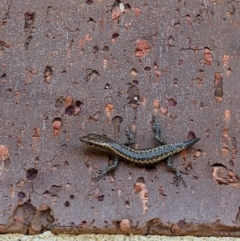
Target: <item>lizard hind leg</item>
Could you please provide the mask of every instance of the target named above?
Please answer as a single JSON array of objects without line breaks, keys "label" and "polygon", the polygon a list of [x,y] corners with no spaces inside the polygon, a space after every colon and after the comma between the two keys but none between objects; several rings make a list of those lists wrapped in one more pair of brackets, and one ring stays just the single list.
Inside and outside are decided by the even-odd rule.
[{"label": "lizard hind leg", "polygon": [[181,181],[182,181],[185,187],[187,187],[185,180],[183,178],[181,173],[185,173],[183,172],[182,172],[174,166],[172,162],[173,160],[173,156],[169,156],[171,157],[168,157],[167,161],[167,165],[169,169],[175,173],[174,180],[174,184],[175,182],[177,187]]},{"label": "lizard hind leg", "polygon": [[[181,181],[182,181],[185,187],[186,187],[186,184],[181,174],[182,172],[176,168],[173,164],[173,155],[169,157],[167,159],[167,165],[170,170],[175,173],[174,180],[174,184],[175,182],[177,187]],[[153,129],[155,133],[155,136],[154,136],[157,141],[158,141],[160,145],[166,145],[167,143],[166,141],[161,138],[160,124],[157,122],[155,116],[152,117]]]}]

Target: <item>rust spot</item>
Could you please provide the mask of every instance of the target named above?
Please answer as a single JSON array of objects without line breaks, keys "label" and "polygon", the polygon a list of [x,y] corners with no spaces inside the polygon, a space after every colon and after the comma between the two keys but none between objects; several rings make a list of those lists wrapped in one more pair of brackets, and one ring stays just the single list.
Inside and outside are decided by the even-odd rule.
[{"label": "rust spot", "polygon": [[137,76],[137,72],[138,73],[136,69],[134,68],[133,67],[130,73],[130,75],[135,76]]},{"label": "rust spot", "polygon": [[0,160],[4,161],[8,159],[9,158],[9,154],[7,146],[3,145],[0,145]]},{"label": "rust spot", "polygon": [[226,72],[227,78],[231,73],[232,71],[230,67],[229,67]]},{"label": "rust spot", "polygon": [[112,11],[112,20],[115,20],[119,18],[121,14],[121,10],[117,5]]},{"label": "rust spot", "polygon": [[136,194],[140,193],[145,186],[145,184],[141,182],[136,182],[134,186],[135,191],[135,195]]},{"label": "rust spot", "polygon": [[92,39],[92,38],[88,33],[85,37],[86,42],[87,41],[91,41]]},{"label": "rust spot", "polygon": [[105,105],[105,113],[107,117],[110,117],[113,113],[114,108],[115,108],[113,104],[109,103],[110,104]]},{"label": "rust spot", "polygon": [[224,122],[225,120],[228,124],[229,123],[231,115],[231,114],[230,110],[226,109],[225,111],[224,109]]},{"label": "rust spot", "polygon": [[168,112],[168,108],[164,107],[160,107],[160,113],[164,115],[166,115]]},{"label": "rust spot", "polygon": [[144,182],[144,178],[143,177],[139,177],[141,178],[138,178],[137,182],[134,184],[135,194],[138,195],[142,203],[143,209],[143,213],[147,213],[148,211],[148,191]]},{"label": "rust spot", "polygon": [[229,59],[230,59],[229,55],[227,55],[225,54],[222,59],[223,64],[224,66],[228,65]]},{"label": "rust spot", "polygon": [[72,105],[73,105],[73,98],[71,96],[67,96],[65,99],[65,105],[66,107]]},{"label": "rust spot", "polygon": [[222,150],[222,154],[224,155],[228,155],[229,153],[229,151],[227,147],[223,147]]},{"label": "rust spot", "polygon": [[212,176],[220,185],[223,184],[227,185],[230,184],[234,187],[239,187],[239,180],[238,176],[235,175],[233,171],[229,171],[224,165],[216,163],[216,164],[213,165]]},{"label": "rust spot", "polygon": [[158,100],[154,100],[153,103],[153,107],[156,108],[160,108],[160,101]]},{"label": "rust spot", "polygon": [[148,42],[145,40],[139,39],[136,41],[136,45],[135,56],[137,57],[141,57],[150,51],[150,46]]},{"label": "rust spot", "polygon": [[197,150],[194,155],[195,158],[197,158],[201,157],[202,153],[202,151],[201,150]]},{"label": "rust spot", "polygon": [[223,137],[227,139],[229,138],[229,129],[228,128],[224,128],[223,133]]},{"label": "rust spot", "polygon": [[206,47],[205,46],[203,53],[204,51],[204,64],[211,65],[213,61],[213,57],[210,49]]},{"label": "rust spot", "polygon": [[173,47],[175,42],[174,38],[172,36],[169,36],[168,40],[167,38],[167,42],[168,46]]},{"label": "rust spot", "polygon": [[137,8],[133,8],[135,16],[138,17],[142,14],[142,13],[141,9]]},{"label": "rust spot", "polygon": [[161,76],[161,71],[159,70],[155,70],[155,76],[156,78],[160,78]]},{"label": "rust spot", "polygon": [[51,77],[53,75],[53,71],[51,67],[50,66],[46,66],[45,70],[44,71],[44,82],[49,83],[50,83]]},{"label": "rust spot", "polygon": [[52,121],[53,132],[53,136],[57,136],[59,134],[62,127],[62,123],[61,118],[54,118],[53,123]]},{"label": "rust spot", "polygon": [[103,59],[103,68],[106,69],[108,61],[107,59]]},{"label": "rust spot", "polygon": [[127,233],[129,233],[131,230],[131,221],[128,219],[122,219],[120,223],[119,224],[119,228],[122,232]]}]

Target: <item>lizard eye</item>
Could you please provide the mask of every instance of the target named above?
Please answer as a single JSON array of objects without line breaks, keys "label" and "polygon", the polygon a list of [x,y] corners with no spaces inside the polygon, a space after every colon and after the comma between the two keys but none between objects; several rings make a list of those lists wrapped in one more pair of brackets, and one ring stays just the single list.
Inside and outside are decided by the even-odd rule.
[{"label": "lizard eye", "polygon": [[92,146],[94,144],[92,143],[88,143],[89,146]]}]

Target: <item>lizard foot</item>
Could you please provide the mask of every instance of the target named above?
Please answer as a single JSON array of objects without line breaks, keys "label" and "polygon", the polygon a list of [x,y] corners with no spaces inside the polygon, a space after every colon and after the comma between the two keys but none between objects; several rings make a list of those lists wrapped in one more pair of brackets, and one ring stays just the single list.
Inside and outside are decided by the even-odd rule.
[{"label": "lizard foot", "polygon": [[99,170],[98,172],[98,176],[97,177],[93,177],[91,180],[94,182],[97,182],[103,178],[105,178],[107,173],[107,172],[103,170]]},{"label": "lizard foot", "polygon": [[176,185],[177,187],[181,181],[185,187],[187,187],[186,183],[182,176],[181,175],[177,175],[174,177],[174,181],[173,181]]}]

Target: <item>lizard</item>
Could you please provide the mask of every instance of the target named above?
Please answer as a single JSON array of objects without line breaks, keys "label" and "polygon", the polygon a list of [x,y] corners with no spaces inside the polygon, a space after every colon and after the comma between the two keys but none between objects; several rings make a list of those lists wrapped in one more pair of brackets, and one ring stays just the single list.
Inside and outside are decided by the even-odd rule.
[{"label": "lizard", "polygon": [[153,124],[153,129],[155,133],[155,139],[159,142],[160,146],[152,148],[144,149],[134,149],[128,146],[134,144],[135,140],[135,134],[131,131],[126,131],[128,142],[121,144],[116,142],[105,135],[93,134],[89,134],[85,136],[80,137],[80,141],[85,143],[92,148],[107,152],[115,156],[114,163],[108,167],[103,170],[99,170],[98,177],[91,179],[96,182],[105,177],[107,173],[117,168],[119,160],[119,158],[125,161],[125,162],[132,163],[138,166],[144,167],[157,165],[160,161],[167,160],[167,165],[170,170],[175,173],[174,181],[177,186],[181,180],[186,187],[186,184],[181,174],[181,171],[173,165],[173,155],[193,145],[201,139],[199,138],[194,138],[194,139],[178,143],[171,144],[167,144],[161,137],[160,126],[155,117],[153,116],[152,120]]}]

